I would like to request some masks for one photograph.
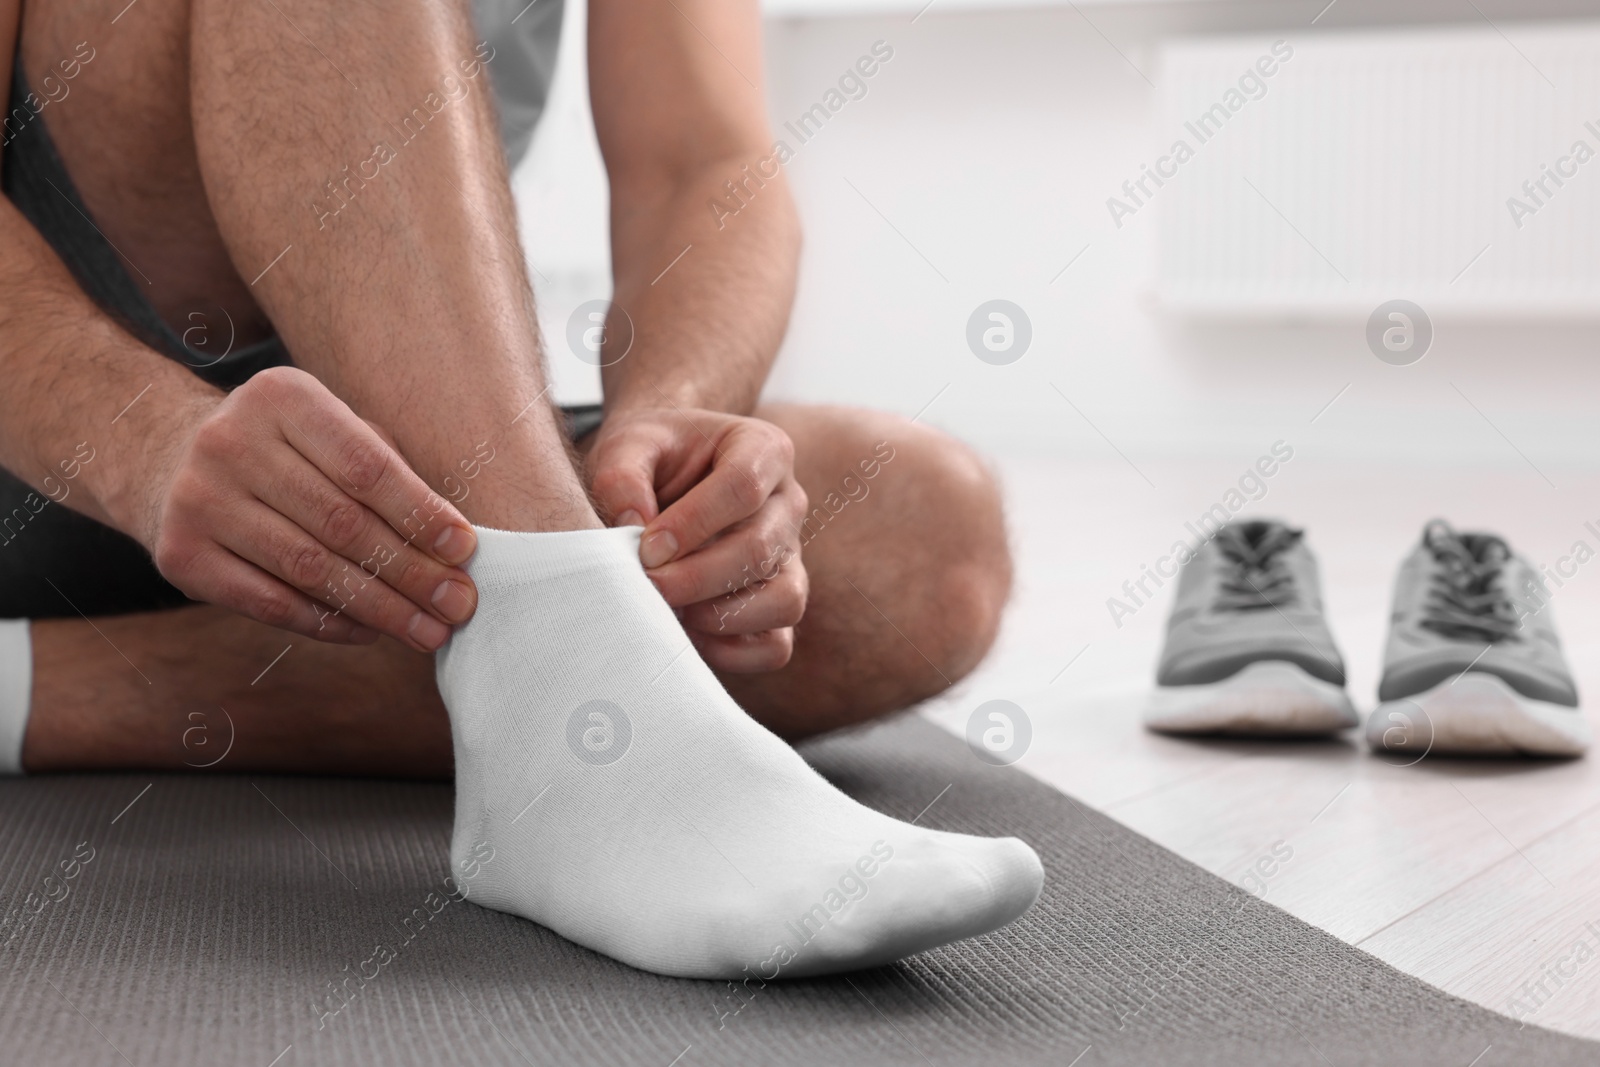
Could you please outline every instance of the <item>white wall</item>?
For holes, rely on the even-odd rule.
[[[798,305],[769,394],[865,404],[913,414],[938,396],[923,418],[990,448],[1114,456],[1108,440],[1131,457],[1191,454],[1252,458],[1278,437],[1324,456],[1412,462],[1467,461],[1546,472],[1600,463],[1600,361],[1593,358],[1594,323],[1548,321],[1501,323],[1436,317],[1434,349],[1414,367],[1388,367],[1367,351],[1361,321],[1248,324],[1183,320],[1161,313],[1154,300],[1156,219],[1143,213],[1117,232],[1109,224],[1104,201],[1146,159],[1157,136],[1155,43],[1174,30],[1272,30],[1291,17],[1303,24],[1322,4],[1196,4],[944,12],[937,3],[914,22],[908,13],[768,22],[769,94],[775,125],[806,110],[878,39],[894,47],[894,57],[790,164],[807,236]],[[607,295],[603,182],[580,85],[579,18],[573,18],[550,115],[516,184],[560,397],[581,400],[598,394],[594,373],[563,350],[565,314],[584,299]],[[984,365],[966,348],[966,319],[976,304],[999,296],[1023,306],[1034,324],[1031,351],[1010,367]],[[1348,10],[1370,22],[1405,12],[1344,0],[1312,34]],[[1517,23],[1497,23],[1514,42]]]

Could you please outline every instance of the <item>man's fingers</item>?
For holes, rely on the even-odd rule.
[[[446,566],[403,541],[374,511],[346,494],[294,451],[280,446],[282,454],[265,458],[248,485],[258,498],[336,554],[357,563],[365,576],[383,581],[415,605],[450,625],[465,622],[476,608],[476,590],[464,570]]]
[[[372,509],[409,543],[443,563],[454,566],[467,562],[477,544],[469,523],[448,501],[430,489],[372,427],[312,377],[289,368],[276,368],[254,376],[242,389],[254,389],[277,416],[282,437],[344,492]]]
[[[642,538],[641,558],[647,568],[657,567],[697,550],[718,533],[754,514],[789,476],[792,469],[793,448],[788,436],[775,426],[756,420],[742,420],[723,436],[710,472],[648,525]]]
[[[787,664],[793,654],[794,634],[791,627],[735,637],[707,636],[694,631],[689,632],[692,643],[705,661],[715,670],[735,674],[763,673],[777,670]]]
[[[790,537],[762,519],[752,524],[735,529],[713,543],[675,561],[647,571],[648,575],[666,600],[674,607],[682,607],[763,586],[774,581],[784,572],[797,567],[798,550]]]
[[[775,580],[752,585],[723,597],[691,604],[681,610],[681,620],[686,629],[695,630],[710,636],[738,636],[793,626],[803,618],[807,597],[806,578],[802,568],[787,569]]]
[[[223,548],[213,545],[202,560],[198,560],[191,579],[185,583],[184,592],[191,598],[221,605],[262,623],[330,643],[345,644],[369,644],[378,639],[378,633],[348,617],[336,614],[304,594]]]
[[[451,628],[418,607],[354,562],[334,552],[315,537],[266,506],[256,502],[243,510],[239,523],[216,539],[221,546],[326,606],[324,610],[389,635],[419,651],[433,652],[449,638]]]

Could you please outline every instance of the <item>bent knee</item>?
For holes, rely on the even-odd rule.
[[[914,497],[906,513],[912,519],[908,549],[920,566],[919,581],[925,583],[928,610],[912,625],[922,633],[919,643],[940,669],[951,684],[972,673],[993,646],[1012,587],[1013,570],[999,486],[993,472],[971,448],[941,432],[911,425],[897,459],[905,458]]]
[[[854,556],[844,567],[860,575],[859,564],[872,561],[865,576],[874,600],[893,614],[906,639],[894,638],[903,653],[882,663],[916,689],[905,702],[929,696],[973,671],[994,643],[1012,584],[1012,565],[1000,491],[994,472],[972,448],[942,431],[882,412],[836,407],[774,408],[771,415],[796,439],[799,473],[814,502],[825,505],[828,492],[855,490],[866,493],[853,517],[848,505],[839,516],[842,537],[819,537],[817,547]]]

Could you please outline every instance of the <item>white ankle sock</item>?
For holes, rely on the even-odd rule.
[[[946,942],[991,931],[1022,915],[1039,893],[1043,871],[1033,851],[1016,839],[986,839],[929,830],[893,820],[854,802],[815,773],[790,747],[744,714],[705,665],[638,563],[639,528],[525,534],[478,529],[478,551],[468,568],[481,597],[477,613],[438,654],[438,682],[453,724],[457,791],[451,861],[470,900],[536,921],[572,940],[646,971],[695,978],[802,976],[879,965]]]
[[[30,709],[32,681],[32,657],[29,619],[0,619],[0,775],[22,775],[21,755]]]

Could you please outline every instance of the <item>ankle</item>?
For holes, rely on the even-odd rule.
[[[438,471],[418,469],[475,526],[518,532],[552,532],[603,528],[574,463],[565,436],[557,426],[552,408],[528,411],[522,428],[528,431],[501,440],[487,439],[476,447],[472,457]]]

